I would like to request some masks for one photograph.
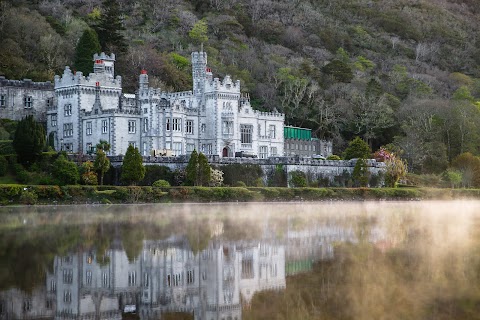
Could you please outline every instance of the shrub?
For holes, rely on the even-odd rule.
[[[326,160],[342,160],[340,156],[336,155],[331,155],[327,157]]]
[[[223,177],[224,179],[224,184],[229,185],[235,185],[235,182],[239,181],[243,181],[247,186],[255,186],[257,179],[263,177],[263,173],[262,169],[259,165],[255,164],[231,164],[220,167],[224,173]]]
[[[160,179],[160,180],[155,181],[152,185],[153,187],[162,188],[169,188],[171,186],[169,182],[165,180]]]
[[[234,183],[234,187],[247,187],[245,183],[242,181],[237,181]]]
[[[170,185],[174,183],[174,177],[172,172],[169,167],[165,166],[153,165],[147,165],[149,166],[145,166],[145,175],[144,180],[140,181],[139,185],[147,186],[154,185],[152,184],[158,180],[163,180],[168,181]]]
[[[305,187],[307,186],[307,182],[305,174],[301,171],[294,171],[290,173],[290,185],[293,187]]]
[[[0,156],[0,176],[4,176],[7,172],[8,168],[8,163],[7,159],[3,156]]]
[[[77,165],[73,162],[68,160],[64,155],[60,155],[53,164],[52,175],[58,180],[61,185],[76,184],[79,180],[79,173]]]
[[[371,150],[369,146],[364,140],[359,137],[356,137],[355,139],[350,142],[348,146],[345,150],[343,156],[344,160],[349,160],[355,158],[360,158],[369,159],[371,155]]]
[[[36,193],[32,191],[26,190],[21,193],[19,201],[20,201],[20,203],[28,205],[33,205],[37,203],[37,201],[38,197]]]

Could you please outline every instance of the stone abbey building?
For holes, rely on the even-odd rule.
[[[56,149],[74,153],[92,153],[96,144],[101,140],[107,140],[111,146],[110,155],[124,155],[129,145],[135,145],[144,156],[159,155],[174,156],[190,154],[194,149],[208,155],[217,155],[221,158],[239,156],[255,156],[262,159],[270,157],[295,156],[309,157],[315,155],[327,156],[332,154],[332,142],[312,138],[309,129],[284,126],[285,115],[277,112],[266,113],[252,109],[248,95],[241,95],[240,81],[234,81],[228,75],[222,80],[213,77],[211,70],[207,66],[207,54],[203,52],[193,52],[192,59],[193,91],[169,92],[149,87],[148,74],[144,69],[139,76],[138,91],[134,94],[124,93],[122,89],[122,78],[115,75],[115,55],[95,54],[93,58],[94,72],[88,75],[73,71],[67,66],[61,76],[55,76],[54,82],[34,82],[28,79],[20,80],[9,80],[0,75],[0,118],[19,120],[31,114],[38,121],[46,123],[47,133],[53,140]]]
[[[47,108],[47,134],[53,134],[56,148],[70,152],[88,153],[101,140],[107,140],[111,146],[110,155],[123,155],[130,144],[137,147],[143,156],[158,154],[177,156],[191,153],[194,149],[208,155],[218,155],[222,157],[234,157],[235,153],[242,152],[264,158],[271,156],[284,156],[284,115],[277,112],[267,113],[253,110],[247,96],[242,95],[240,89],[240,81],[233,81],[228,75],[222,80],[213,77],[211,71],[207,66],[207,54],[203,52],[192,52],[193,91],[177,92],[172,93],[149,87],[148,74],[144,69],[139,76],[139,86],[136,94],[122,93],[122,78],[114,75],[115,55],[99,54],[94,56],[94,72],[85,77],[81,72],[73,73],[67,66],[62,76],[55,76],[54,86],[56,103]]]

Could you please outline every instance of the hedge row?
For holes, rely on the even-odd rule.
[[[305,201],[338,200],[406,200],[429,199],[480,199],[480,189],[443,189],[421,188],[310,188],[240,187],[173,187],[163,188],[132,186],[56,186],[0,185],[0,205],[23,204],[52,204],[59,203],[63,204],[82,203],[144,203],[167,202],[217,202],[238,201],[242,202],[251,201]]]

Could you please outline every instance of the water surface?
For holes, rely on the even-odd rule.
[[[0,208],[0,319],[40,318],[71,319],[283,319],[480,319],[480,201],[439,202],[395,202],[251,204],[201,204],[29,207]]]

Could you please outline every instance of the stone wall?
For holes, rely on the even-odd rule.
[[[311,180],[328,179],[331,183],[337,178],[344,176],[351,175],[354,169],[357,159],[347,160],[319,160],[310,158],[292,157],[271,157],[267,159],[237,158],[222,158],[218,156],[209,156],[209,164],[220,167],[225,165],[236,164],[252,164],[259,165],[262,169],[264,174],[263,179],[265,183],[268,181],[269,175],[273,172],[280,166],[285,173],[287,177],[290,177],[290,173],[296,171],[301,171]],[[172,157],[155,157],[151,156],[142,158],[145,165],[159,165],[168,167],[173,171],[180,169],[184,169],[188,163],[188,156]],[[371,175],[378,175],[385,171],[385,164],[372,159],[366,160]],[[111,162],[114,167],[122,166],[123,156],[110,157]]]

